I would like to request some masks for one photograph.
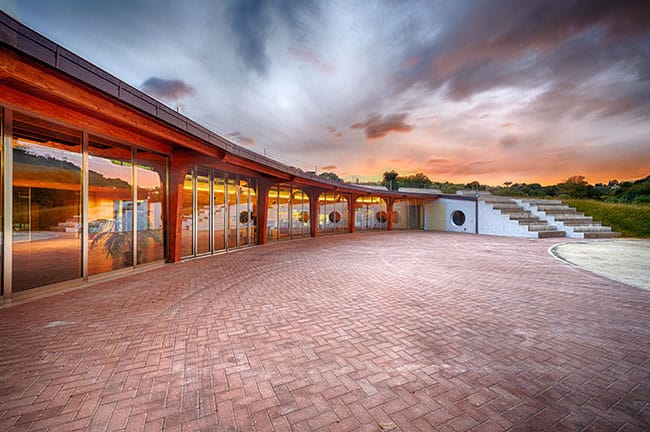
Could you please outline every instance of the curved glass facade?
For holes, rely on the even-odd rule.
[[[327,234],[349,232],[348,221],[348,198],[344,195],[333,192],[324,192],[319,197],[319,211],[318,228],[320,234]]]
[[[305,237],[310,235],[310,223],[311,217],[310,212],[309,199],[308,195],[301,190],[285,184],[272,187],[269,191],[268,196],[267,225],[267,239],[272,241],[275,240],[285,240]]]
[[[256,244],[256,217],[255,210],[257,206],[257,179],[205,167],[198,166],[193,168],[186,174],[183,189],[183,201],[181,239],[181,256],[184,258],[208,254],[228,249]]]
[[[357,198],[355,202],[355,229],[363,231],[366,230],[378,230],[387,229],[388,223],[387,205],[383,198],[376,196],[363,196]]]

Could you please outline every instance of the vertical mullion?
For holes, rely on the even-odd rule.
[[[251,239],[251,221],[252,217],[251,206],[251,189],[252,191],[251,183],[251,179],[249,178],[247,182],[248,193],[247,194],[247,228],[246,226],[247,236],[246,245],[250,245],[252,244]]]
[[[229,177],[228,173],[224,172],[223,176],[224,208],[224,249],[229,249],[229,231],[230,227],[229,224],[230,220],[229,199],[228,187]]]
[[[192,186],[192,256],[196,256],[198,251],[198,209],[197,211],[198,203],[197,182],[197,178],[198,168],[194,167],[191,172]]]
[[[88,133],[85,131],[82,132],[82,171],[81,200],[82,206],[81,210],[82,228],[82,277],[86,282],[88,279],[89,240],[89,217],[88,213],[89,207],[89,166],[88,143]]]
[[[163,219],[164,223],[163,230],[165,254],[165,258],[169,261],[170,254],[169,247],[170,225],[170,204],[169,200],[170,194],[170,162],[169,157],[165,157],[165,185],[164,189],[165,211],[165,215]]]
[[[137,155],[137,151],[134,145],[131,149],[132,171],[132,248],[131,246],[132,254],[132,269],[137,265],[137,255],[138,251],[137,244],[137,185],[138,187],[137,178],[137,161],[136,159]]]
[[[237,175],[235,185],[236,183],[236,212],[235,216],[236,236],[236,246],[239,247],[240,245],[240,220],[239,216],[240,210],[240,193],[241,189],[239,176]]]
[[[288,204],[288,229],[289,239],[293,239],[293,190],[293,186],[289,186],[289,190],[290,194]]]
[[[12,241],[13,205],[12,195],[13,191],[13,167],[12,128],[13,111],[5,108],[2,118],[4,124],[2,128],[3,162],[2,166],[3,184],[3,196],[2,194],[3,204],[2,209],[4,213],[3,222],[3,293],[5,299],[12,295]]]
[[[208,237],[209,247],[208,249],[210,253],[214,253],[214,174],[213,176],[214,170],[210,167],[208,174],[209,189],[208,193],[209,195],[209,207],[208,230]]]

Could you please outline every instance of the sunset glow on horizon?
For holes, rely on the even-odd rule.
[[[485,1],[333,2],[268,0],[215,2],[203,0],[190,3],[135,0],[125,7],[113,2],[15,0],[2,3],[2,10],[70,50],[234,142],[303,169],[334,172],[347,181],[377,181],[389,169],[404,175],[422,172],[434,181],[499,185],[505,182],[554,184],[580,174],[593,184],[639,179],[650,175],[650,7],[647,2],[586,0],[546,1]]]

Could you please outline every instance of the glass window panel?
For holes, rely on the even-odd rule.
[[[183,187],[183,200],[181,226],[181,257],[193,256],[193,242],[194,244],[193,234],[193,176],[191,171],[186,174]]]
[[[347,197],[340,195],[335,195],[335,212],[340,215],[338,222],[335,223],[335,232],[348,232],[348,208]]]
[[[214,247],[215,251],[225,249],[225,229],[227,222],[227,213],[225,189],[225,181],[224,174],[221,172],[215,171],[214,175],[213,194],[213,225]]]
[[[89,185],[88,196],[88,230],[89,234],[88,273],[92,275],[122,268],[132,265],[132,252],[131,248],[132,234],[133,209],[132,202],[132,153],[131,148],[111,142],[101,138],[90,136],[88,144],[88,181]]]
[[[251,215],[249,207],[249,181],[245,179],[240,179],[240,198],[238,211],[239,223],[239,246],[249,245],[249,224],[251,219]]]
[[[13,127],[13,253],[12,290],[16,292],[44,285],[75,279],[81,277],[81,132],[25,115],[15,113]]]
[[[309,235],[310,216],[309,211],[309,201],[308,196],[302,191],[298,189],[294,189],[293,193],[292,212],[293,217],[292,218],[293,223],[292,236],[295,237],[301,237]]]
[[[166,224],[166,202],[165,193],[166,170],[167,160],[165,156],[142,150],[138,150],[136,155],[137,163],[137,259],[138,264],[162,260],[165,258],[165,251],[164,232]]]
[[[274,187],[269,190],[268,197],[267,225],[267,236],[269,240],[278,240],[278,230],[279,208],[279,187]]]
[[[279,186],[278,205],[278,239],[282,240],[290,238],[291,231],[290,220],[290,212],[291,190],[290,186]]]
[[[196,253],[201,254],[210,252],[210,203],[211,199],[210,192],[210,169],[200,167],[197,169],[196,182],[196,218],[197,240]]]
[[[233,248],[237,247],[238,234],[237,227],[239,214],[238,211],[238,186],[236,177],[234,178],[228,178],[227,184],[228,204],[228,237],[227,248]]]
[[[251,183],[249,189],[250,203],[250,207],[251,219],[249,224],[250,230],[250,244],[257,244],[257,210],[258,206],[257,197],[257,179],[251,179]]]

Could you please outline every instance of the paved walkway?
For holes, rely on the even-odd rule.
[[[396,232],[336,236],[269,245],[168,266],[114,281],[0,310],[0,430],[108,430],[303,431],[312,430],[413,431],[572,430],[650,430],[650,292],[619,283],[566,264],[546,252],[554,241],[489,237],[446,233]]]
[[[561,244],[552,248],[552,252],[560,258],[593,272],[636,287],[650,290],[650,240],[618,240],[581,241]]]

